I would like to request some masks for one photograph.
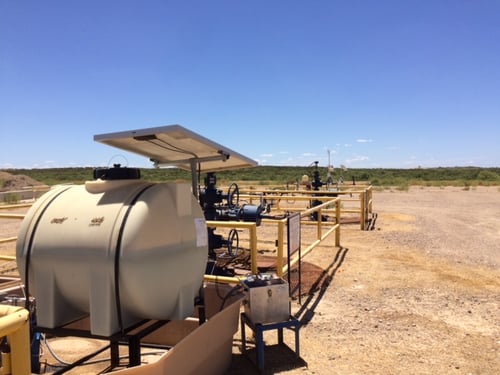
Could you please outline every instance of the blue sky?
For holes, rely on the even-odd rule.
[[[24,1],[0,0],[0,168],[30,168],[87,166],[105,166],[117,161],[130,166],[150,167],[147,159],[94,142],[95,134],[178,124],[266,165],[309,165],[315,161],[326,167],[329,149],[332,164],[352,168],[397,168],[463,166],[500,167],[500,0],[441,0],[306,0],[114,1]]]

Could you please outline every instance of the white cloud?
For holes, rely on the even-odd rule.
[[[374,141],[371,139],[357,139],[356,142],[359,143],[370,143]]]
[[[272,158],[273,156],[273,154],[272,153],[269,153],[265,154],[261,154],[260,157],[267,158]]]
[[[370,157],[364,156],[358,155],[360,156],[354,156],[353,158],[347,159],[346,158],[346,163],[348,164],[362,162],[371,160],[368,158]]]

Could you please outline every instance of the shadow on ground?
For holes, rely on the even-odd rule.
[[[306,368],[307,364],[302,358],[298,357],[292,349],[285,344],[266,345],[264,349],[264,372],[260,372],[256,363],[256,355],[255,342],[251,340],[247,340],[247,349],[245,354],[241,354],[241,341],[239,338],[233,341],[233,345],[238,348],[233,351],[231,368],[225,375],[273,374],[300,368]],[[302,327],[306,325],[312,320],[315,310],[325,293],[327,289],[332,283],[336,273],[343,263],[349,249],[341,247],[337,252],[332,262],[324,269],[313,264],[305,262],[301,265],[301,304],[299,309],[294,315],[300,322]],[[292,288],[298,283],[297,271],[292,270],[290,280]],[[298,300],[298,294],[294,296]],[[240,354],[235,354],[238,350]]]
[[[247,341],[247,345],[249,345],[245,354],[233,354],[232,359],[232,364],[230,369],[225,375],[241,375],[264,374],[272,374],[304,367],[307,367],[307,363],[301,358],[296,355],[295,352],[286,345],[280,345],[278,344],[265,346],[264,363],[264,371],[260,373],[256,361],[256,351],[252,341]],[[241,348],[241,341],[235,339],[235,345],[239,345]]]
[[[302,326],[307,325],[308,323],[313,317],[315,313],[315,309],[321,300],[330,284],[332,283],[336,273],[343,263],[349,249],[341,247],[337,252],[335,257],[325,270],[317,267],[319,271],[315,274],[311,274],[307,277],[302,276],[303,289],[308,291],[306,295],[302,297],[300,309],[295,313],[295,317],[299,320]]]

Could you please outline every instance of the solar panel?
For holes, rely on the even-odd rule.
[[[257,162],[185,128],[178,124],[158,127],[141,129],[112,133],[94,135],[95,141],[144,156],[150,159],[155,166],[162,167],[174,166],[183,169],[193,171],[193,167],[200,172],[211,172],[256,166]]]

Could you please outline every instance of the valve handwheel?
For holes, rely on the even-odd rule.
[[[228,204],[229,208],[233,208],[239,204],[239,189],[237,183],[233,183],[229,186],[227,196],[228,194]]]
[[[231,229],[228,236],[228,252],[230,256],[235,257],[239,255],[241,251],[240,247],[239,246],[239,235],[237,230],[235,229]]]

